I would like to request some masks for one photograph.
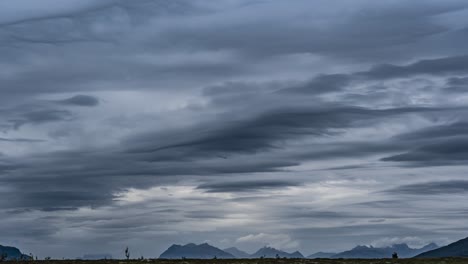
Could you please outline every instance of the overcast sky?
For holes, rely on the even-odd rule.
[[[129,245],[132,256],[156,257],[171,244],[199,243],[206,242],[221,248],[233,246],[251,252],[258,247],[268,245],[288,251],[300,250],[304,254],[348,249],[358,244],[382,246],[403,242],[415,247],[431,242],[442,244],[467,236],[468,192],[468,2],[463,0],[389,1],[361,0],[346,1],[270,0],[1,0],[0,10],[0,244],[16,246],[26,253],[56,257],[75,257],[90,253],[107,253],[123,258],[123,250]]]

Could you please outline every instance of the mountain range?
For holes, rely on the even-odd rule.
[[[442,247],[422,253],[416,256],[416,258],[430,258],[451,257],[468,257],[468,238],[465,238],[450,244],[446,246]]]
[[[453,257],[468,257],[468,237],[443,247],[439,248],[436,244],[431,243],[421,248],[411,248],[406,244],[396,244],[386,247],[358,246],[350,250],[339,253],[319,252],[308,256],[307,258],[350,258],[371,259],[390,258],[395,251],[400,258],[430,258]],[[305,258],[299,251],[290,253],[270,247],[264,247],[251,254],[233,247],[222,250],[206,243],[197,245],[193,243],[183,245],[173,245],[160,255],[159,259],[180,259],[184,258],[191,259],[211,259],[215,258],[224,259],[231,259],[238,258],[242,259],[251,258]],[[0,255],[6,256],[6,260],[11,260],[30,259],[30,256],[23,254],[18,248],[0,245]],[[108,254],[96,256],[94,255],[86,255],[82,258],[88,259],[103,258],[113,258]]]
[[[211,259],[215,258],[224,259],[232,259],[237,258],[229,253],[205,243],[198,245],[192,243],[184,245],[175,245],[170,246],[167,250],[162,253],[159,258],[162,259],[179,259],[183,258],[192,259]]]
[[[238,249],[235,247],[230,247],[222,250],[231,254],[235,257],[239,259],[246,259],[251,258],[251,255],[243,251]]]
[[[198,245],[191,243],[186,245],[173,245],[160,255],[160,259],[179,259],[183,258],[194,259],[211,259],[215,258],[224,259],[235,258],[239,259],[260,258],[306,258],[298,251],[290,253],[270,247],[265,247],[261,248],[252,254],[245,252],[234,247],[227,248],[222,250],[206,243]],[[420,248],[411,248],[406,244],[397,244],[387,247],[358,246],[350,250],[339,253],[318,252],[307,257],[308,258],[353,258],[368,259],[391,258],[394,252],[398,253],[400,258],[410,258],[418,255],[424,252],[432,250],[438,247],[436,244],[432,243]]]
[[[224,250],[214,247],[206,243],[198,245],[191,243],[184,245],[174,245],[170,246],[167,250],[160,255],[159,259],[179,259],[183,258],[192,259],[211,259],[215,258],[224,259],[232,259],[237,258],[241,259],[254,258],[305,258],[301,253],[297,251],[290,253],[283,251],[270,247],[264,247],[252,254],[249,254],[234,247],[224,249]]]
[[[342,258],[351,259],[355,258],[364,259],[370,259],[391,258],[393,253],[396,252],[400,258],[410,258],[420,254],[424,252],[438,248],[437,244],[431,243],[421,248],[411,248],[406,244],[395,244],[391,246],[387,247],[358,246],[348,251],[345,251],[331,256],[328,258]]]
[[[304,258],[304,256],[298,251],[292,252],[294,253],[289,253],[270,247],[263,247],[256,252],[251,255],[250,258],[300,258]]]
[[[29,260],[31,257],[22,253],[21,252],[18,248],[15,247],[5,246],[0,245],[0,256],[5,256],[6,258],[6,260]]]

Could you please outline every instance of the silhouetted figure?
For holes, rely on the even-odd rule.
[[[398,259],[398,255],[395,251],[392,255],[393,260],[394,259]]]
[[[125,252],[126,259],[129,260],[130,254],[129,249],[130,248],[126,247]]]

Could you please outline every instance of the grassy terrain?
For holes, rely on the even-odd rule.
[[[101,260],[97,261],[69,260],[32,261],[24,261],[24,263],[33,264],[31,263],[52,264],[141,264],[145,263],[164,264],[460,264],[464,263],[468,264],[468,258],[465,259],[461,258],[441,258],[439,259],[374,259],[370,260],[348,259],[246,259],[224,260],[216,259],[218,260],[139,260]],[[14,263],[19,263],[19,261],[15,261]],[[10,264],[14,262],[6,262]]]

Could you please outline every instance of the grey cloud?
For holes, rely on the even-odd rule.
[[[335,92],[339,91],[346,87],[351,81],[351,76],[346,74],[331,74],[327,75],[323,74],[319,75],[304,85],[297,87],[289,88],[281,90],[282,91],[294,92],[303,93],[310,93],[317,94]]]
[[[46,140],[37,139],[19,138],[4,138],[0,137],[0,142],[6,142],[23,143],[36,143],[43,142]]]
[[[71,112],[66,110],[61,110],[52,109],[48,110],[40,110],[22,113],[15,119],[9,119],[9,123],[13,124],[14,128],[17,129],[26,124],[39,124],[51,122],[65,121],[70,120],[73,116]]]
[[[448,78],[447,83],[448,85],[459,86],[465,86],[465,88],[468,84],[468,77],[450,77],[452,78]]]
[[[207,192],[215,193],[220,192],[242,192],[257,191],[267,189],[274,189],[298,186],[301,184],[293,181],[277,180],[259,180],[257,181],[241,181],[229,182],[209,183],[203,184],[198,186],[197,189],[203,190]]]
[[[0,26],[5,26],[23,23],[26,23],[56,18],[71,16],[76,14],[90,12],[90,11],[105,7],[115,1],[106,0],[102,1],[69,1],[66,5],[53,0],[47,0],[39,4],[32,1],[24,1],[20,2],[16,1],[5,1],[2,5],[2,18],[0,21]],[[45,10],[42,5],[49,6]]]
[[[401,144],[410,144],[410,150],[406,152],[386,157],[381,160],[384,161],[403,162],[412,166],[424,166],[459,165],[463,165],[463,161],[468,158],[468,148],[466,136],[468,132],[468,126],[464,121],[452,123],[434,126],[398,135],[394,137],[395,141]]]
[[[452,164],[456,164],[464,161],[468,159],[468,138],[454,138],[456,139],[445,140],[430,144],[424,145],[414,150],[405,153],[387,157],[382,159],[384,161],[416,162],[421,162],[421,164],[427,166],[431,164],[435,165]]]
[[[342,219],[344,218],[351,219],[359,216],[344,212],[326,211],[308,209],[300,208],[294,208],[290,210],[286,210],[277,213],[281,218],[286,217],[294,219],[298,218],[315,219]],[[359,217],[363,217],[362,215]]]
[[[420,140],[437,139],[450,137],[463,136],[468,134],[468,123],[462,122],[457,122],[451,124],[435,126],[429,127],[424,129],[403,134],[396,136],[396,138],[404,140]]]
[[[140,160],[145,157],[139,155],[91,153],[80,153],[76,152],[66,153],[62,152],[46,157],[33,157],[18,164],[13,164],[1,168],[2,176],[0,182],[8,188],[5,195],[12,194],[22,190],[21,194],[8,201],[3,201],[0,205],[4,208],[20,208],[42,210],[46,208],[58,208],[92,206],[97,207],[112,204],[114,199],[118,199],[118,193],[129,188],[144,188],[164,183],[171,183],[177,180],[176,176],[202,175],[206,177],[216,175],[240,173],[265,172],[274,172],[286,166],[297,165],[291,161],[259,160],[249,162],[240,160],[236,163],[232,161],[220,162],[216,160],[209,162],[194,160],[190,162],[180,160],[147,162]],[[42,191],[38,191],[33,188],[39,184],[43,186]],[[81,167],[78,171],[77,166]]]
[[[460,180],[452,180],[448,181],[427,182],[412,184],[399,186],[395,188],[384,191],[391,194],[419,195],[431,195],[454,194],[462,194],[468,192],[468,181]]]
[[[361,206],[365,207],[378,208],[387,208],[385,209],[395,208],[408,207],[408,203],[406,201],[398,200],[374,200],[376,201],[371,201],[358,203],[354,204],[353,205],[361,207]]]
[[[465,56],[458,56],[435,59],[422,60],[405,66],[398,66],[387,64],[378,65],[365,72],[358,73],[356,74],[367,78],[376,79],[401,78],[424,74],[435,75],[455,74],[460,73],[465,73],[468,69],[468,56],[464,55]]]
[[[413,63],[404,65],[384,64],[375,65],[368,70],[359,72],[355,72],[347,74],[324,74],[318,75],[308,82],[299,86],[285,88],[280,90],[281,93],[305,93],[315,95],[326,93],[343,91],[348,85],[354,82],[360,84],[375,80],[384,80],[396,78],[410,78],[422,75],[440,76],[449,75],[456,75],[468,71],[468,55],[445,57],[441,58],[421,60]],[[463,82],[463,78],[451,77],[447,82],[450,86],[452,90],[465,91],[466,89],[464,86],[460,87]],[[360,96],[364,99],[368,98],[374,94],[369,92],[365,95]],[[383,92],[379,96],[388,96],[388,93]],[[347,97],[355,96],[359,95],[348,94]]]
[[[456,93],[464,93],[468,92],[468,77],[452,77],[447,79],[447,87],[443,90],[446,91]]]
[[[274,54],[297,53],[304,53],[308,52],[336,56],[347,56],[355,58],[369,56],[376,57],[378,53],[375,47],[379,47],[378,51],[389,59],[393,47],[399,45],[412,44],[418,40],[449,30],[445,27],[436,23],[432,16],[454,11],[464,6],[461,2],[445,6],[431,4],[422,11],[420,6],[404,6],[399,3],[392,6],[386,5],[372,5],[367,12],[352,12],[342,14],[340,22],[330,21],[320,27],[313,23],[304,23],[298,17],[304,14],[297,12],[293,17],[277,15],[274,20],[258,16],[255,22],[247,21],[239,21],[231,26],[229,16],[215,16],[211,21],[209,18],[188,28],[176,26],[165,32],[164,37],[177,39],[180,46],[188,46],[207,47],[213,49],[236,49],[254,56],[268,56]],[[251,6],[251,10],[239,9],[241,14],[254,10],[260,10],[267,11],[286,7],[276,2],[266,2]],[[314,3],[299,1],[292,5],[298,8],[323,8],[329,12],[329,7],[322,2]],[[216,26],[208,27],[204,24],[215,22]],[[335,11],[341,9],[335,7]],[[402,8],[406,12],[401,12]],[[395,16],[399,17],[396,21]]]
[[[184,214],[185,217],[197,219],[222,219],[224,218],[224,214],[223,212],[218,210],[208,211],[202,211],[196,210],[198,211],[191,211]]]
[[[295,139],[299,136],[311,135],[317,137],[336,134],[327,132],[333,128],[348,128],[364,122],[374,122],[383,118],[406,114],[445,111],[445,109],[409,108],[378,110],[339,107],[329,109],[276,110],[239,123],[227,121],[221,126],[217,125],[207,130],[191,129],[189,135],[185,129],[168,132],[170,136],[162,134],[139,135],[122,143],[122,148],[87,151],[61,152],[25,159],[6,174],[0,180],[15,190],[29,190],[38,183],[46,186],[42,192],[26,191],[5,206],[12,206],[18,208],[53,208],[90,206],[97,207],[111,203],[118,192],[130,188],[139,188],[174,181],[170,176],[209,176],[263,172],[279,172],[286,168],[301,164],[303,160],[320,159],[328,159],[336,157],[351,157],[388,151],[389,146],[364,146],[360,144],[331,144],[315,145],[316,150],[309,153],[288,155],[270,155],[268,151],[280,151],[288,145],[276,145],[280,142]],[[232,186],[224,185],[200,185],[210,192],[225,190],[238,191],[243,190],[254,191],[249,184],[258,189],[272,188],[280,182],[259,182],[258,183],[232,182]],[[177,143],[181,138],[192,138],[192,141]],[[253,160],[248,156],[256,153],[263,153]],[[289,186],[293,185],[295,181],[289,181]]]
[[[95,97],[87,95],[77,95],[70,98],[58,101],[58,103],[66,105],[70,105],[83,106],[90,107],[97,106],[99,103],[99,99],[98,99]]]
[[[132,142],[134,146],[130,151],[136,153],[152,153],[172,150],[179,154],[189,155],[192,151],[196,150],[198,155],[205,153],[211,155],[215,153],[253,153],[281,147],[278,142],[283,143],[289,139],[297,139],[302,136],[322,136],[333,135],[337,133],[332,129],[343,129],[357,126],[384,118],[412,113],[439,112],[450,111],[450,109],[410,108],[401,108],[377,110],[356,107],[332,106],[317,108],[282,109],[272,110],[246,120],[234,120],[226,123],[220,127],[213,127],[207,130],[205,126],[191,130],[191,133],[183,133],[183,136],[175,136],[175,132],[170,132],[170,139],[181,142],[170,144],[160,142],[161,138],[156,138],[155,142],[144,136]]]

